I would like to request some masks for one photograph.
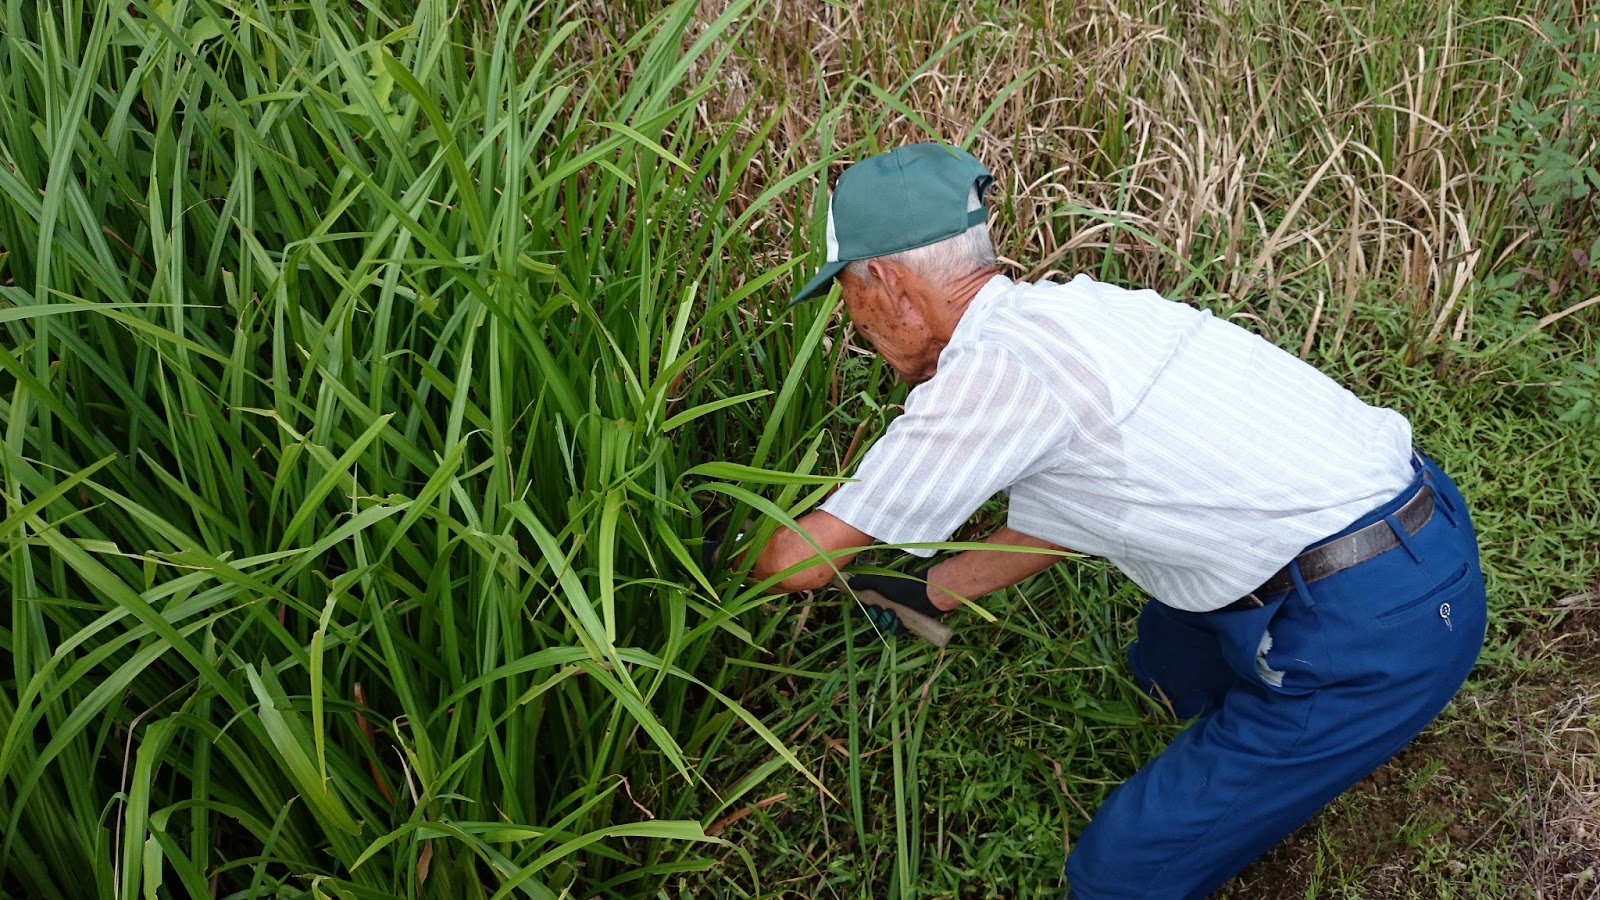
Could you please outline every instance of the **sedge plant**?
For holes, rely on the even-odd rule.
[[[749,220],[826,163],[800,164],[753,203],[730,202],[752,166],[785,167],[807,147],[774,156],[765,143],[778,114],[762,113],[747,128],[701,129],[696,112],[750,15],[745,1],[704,22],[688,1],[610,23],[574,8],[515,1],[477,12],[443,2],[148,0],[111,3],[8,3],[0,54],[0,282],[0,586],[6,610],[0,637],[0,890],[38,898],[164,896],[536,897],[631,894],[728,851],[703,828],[733,796],[688,808],[671,800],[697,783],[697,758],[728,735],[765,744],[782,767],[803,765],[777,735],[704,676],[722,655],[754,652],[741,618],[762,595],[698,563],[702,518],[712,497],[772,508],[771,493],[827,482],[799,466],[820,425],[799,415],[824,386],[821,312],[791,331],[760,312],[789,268],[756,266]]]

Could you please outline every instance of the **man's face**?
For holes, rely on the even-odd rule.
[[[918,384],[934,376],[940,348],[907,292],[920,287],[920,280],[906,270],[897,268],[885,278],[858,278],[847,270],[839,275],[841,292],[856,330],[864,336],[902,379],[911,384]],[[894,264],[874,263],[879,266]]]

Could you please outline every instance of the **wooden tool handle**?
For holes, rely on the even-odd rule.
[[[886,608],[897,616],[906,630],[923,638],[941,649],[946,647],[953,635],[952,630],[941,622],[892,601],[875,591],[864,589],[856,589],[852,591],[863,604]]]

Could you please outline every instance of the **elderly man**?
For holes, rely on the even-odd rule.
[[[1065,866],[1069,897],[1200,898],[1404,746],[1442,709],[1466,678],[1481,648],[1486,620],[1484,585],[1468,509],[1450,478],[1412,446],[1409,422],[1394,411],[1369,406],[1300,359],[1208,312],[1080,275],[1063,284],[1015,282],[997,272],[982,197],[993,178],[971,154],[942,144],[916,144],[861,161],[841,175],[828,208],[826,264],[795,301],[820,293],[836,278],[855,327],[913,388],[902,413],[861,461],[855,480],[797,522],[808,537],[780,529],[751,567],[760,580],[816,557],[816,550],[944,540],[997,491],[1009,493],[1009,523],[987,539],[992,544],[1103,555],[1148,594],[1127,659],[1140,684],[1193,724],[1110,796],[1079,838]],[[927,615],[942,615],[966,600],[1017,583],[1059,561],[1057,554],[977,550],[957,554],[906,579],[857,575],[851,581]],[[776,583],[779,592],[819,588],[833,573],[819,560]]]

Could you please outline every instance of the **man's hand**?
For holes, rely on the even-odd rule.
[[[810,566],[788,576],[766,589],[770,594],[820,589],[833,579],[837,569],[846,566],[856,555],[852,552],[834,557],[831,564],[819,558],[817,547],[826,553],[854,547],[863,548],[874,542],[871,537],[824,511],[816,510],[801,517],[796,522],[811,540],[788,528],[778,528],[752,564],[748,579],[753,582],[762,581],[806,560],[817,559]]]
[[[929,565],[900,576],[893,576],[869,574],[855,574],[848,578],[849,587],[854,591],[872,591],[903,607],[936,620],[951,611],[937,607],[928,598],[927,574]],[[897,636],[906,629],[893,610],[871,604],[870,598],[862,598],[869,618],[880,631]]]

